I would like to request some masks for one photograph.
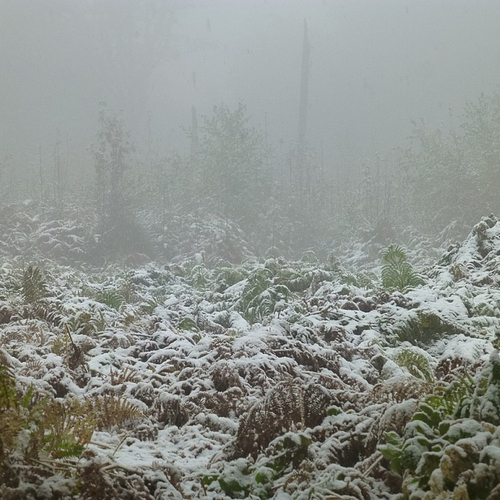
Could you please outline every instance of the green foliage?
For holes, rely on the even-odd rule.
[[[433,312],[419,310],[408,318],[397,324],[395,328],[388,332],[390,337],[391,333],[394,337],[393,341],[398,344],[402,342],[407,341],[415,345],[425,346],[434,340],[444,335],[451,335],[461,333],[460,328],[444,320],[439,316]],[[383,331],[386,326],[381,326]]]
[[[144,300],[140,305],[140,309],[141,313],[146,314],[152,314],[157,307],[162,305],[164,303],[165,297],[164,295],[159,295],[161,296],[156,296],[150,297]]]
[[[482,377],[478,385],[478,389],[475,393],[472,402],[471,413],[474,418],[489,422],[500,427],[500,360],[497,351],[493,351],[490,357],[489,363],[482,373]]]
[[[48,292],[46,280],[43,273],[39,267],[30,265],[24,271],[22,277],[22,290],[21,290],[23,299],[26,304],[32,304],[47,296]]]
[[[343,273],[340,277],[341,283],[371,290],[375,288],[374,283],[376,279],[375,274],[371,273],[364,272],[360,272],[355,274],[351,273]]]
[[[94,431],[94,423],[83,404],[76,401],[68,401],[61,403],[44,394],[38,393],[32,386],[18,392],[13,372],[5,366],[0,365],[0,470],[7,455],[14,453],[27,459],[50,458],[54,459],[72,456],[80,456],[85,447],[89,443]]]
[[[215,490],[217,485],[229,498],[254,498],[267,499],[272,497],[275,483],[287,473],[297,469],[307,457],[308,449],[312,442],[310,438],[304,434],[287,433],[273,441],[262,456],[252,465],[247,459],[240,458],[228,463],[220,474],[208,474],[202,477],[202,484]]]
[[[401,247],[396,245],[390,245],[386,251],[382,254],[382,284],[385,290],[397,290],[402,292],[409,288],[424,284],[423,279],[414,271],[412,266],[407,260],[407,255]]]
[[[77,310],[63,322],[69,331],[73,333],[88,335],[105,330],[106,326],[106,320],[102,311]]]
[[[185,316],[176,324],[176,328],[177,328],[184,331],[190,331],[195,332],[199,331],[199,328],[195,320],[187,316]]]
[[[221,292],[225,290],[229,287],[245,279],[248,275],[248,271],[242,267],[236,266],[225,266],[218,267],[215,271],[215,275],[214,280],[215,280],[214,287],[216,291]]]
[[[500,430],[498,416],[500,409],[500,400],[498,363],[498,356],[493,355],[490,363],[483,372],[478,374],[475,381],[468,375],[455,378],[449,385],[438,386],[433,394],[424,398],[401,436],[394,432],[385,433],[386,443],[378,447],[383,456],[390,461],[391,470],[403,477],[403,498],[414,499],[463,498],[486,499],[500,479],[500,460],[498,455]]]
[[[42,447],[40,451],[52,458],[59,458],[75,456],[79,457],[91,439],[95,428],[94,420],[87,410],[84,404],[74,400],[63,403],[47,400],[47,403],[38,404],[37,428],[32,432],[31,441]],[[34,415],[33,408],[30,415]]]
[[[204,487],[209,486],[212,490],[216,484],[225,494],[231,498],[248,498],[252,491],[254,483],[247,461],[244,459],[238,459],[225,467],[221,474],[217,475],[213,474],[202,476],[202,483]],[[257,498],[269,498],[266,496],[260,496]]]
[[[266,451],[267,458],[262,460],[263,464],[274,472],[274,478],[282,477],[283,473],[290,468],[296,469],[307,457],[308,449],[312,442],[311,438],[304,434],[287,433],[273,441]],[[256,465],[259,466],[259,460]]]
[[[402,349],[396,353],[393,359],[398,365],[407,368],[410,373],[414,376],[428,382],[432,382],[435,377],[432,369],[427,358],[423,354],[411,349]]]
[[[125,302],[124,298],[122,294],[119,290],[107,288],[100,290],[96,293],[95,297],[97,301],[102,303],[115,310],[119,310],[124,303]]]
[[[271,270],[267,268],[257,268],[249,275],[238,304],[240,310],[249,322],[256,322],[271,314],[280,310],[286,303],[291,294],[290,290],[285,285],[277,284],[273,284],[273,274]]]
[[[17,397],[15,379],[12,370],[5,366],[0,365],[0,453],[0,469],[2,465],[6,451],[13,446],[13,443],[19,431],[21,423],[19,418],[17,418],[19,406],[19,402]]]
[[[471,407],[473,395],[482,387],[480,376],[478,385],[468,373],[462,375],[457,375],[449,385],[438,385],[435,389],[433,394],[427,396],[426,403],[431,407],[440,412],[445,416],[449,416],[456,419],[463,418],[468,418],[471,414]]]
[[[204,264],[197,264],[192,267],[189,275],[188,280],[193,286],[199,290],[203,290],[207,288],[209,284],[211,277],[211,272],[206,268]]]

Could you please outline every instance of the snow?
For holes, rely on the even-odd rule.
[[[476,238],[472,235],[455,253],[450,264],[433,266],[425,278],[427,284],[405,292],[388,294],[341,283],[340,276],[280,300],[276,308],[254,323],[240,305],[249,278],[244,278],[221,293],[195,286],[153,263],[127,273],[127,279],[134,284],[135,301],[115,310],[97,299],[103,290],[119,290],[126,280],[116,269],[93,276],[78,270],[52,268],[53,305],[62,316],[61,324],[39,317],[21,318],[23,303],[13,301],[18,316],[0,328],[0,361],[14,368],[19,383],[58,397],[80,399],[112,394],[131,403],[143,413],[144,418],[95,431],[87,449],[95,453],[97,461],[155,478],[158,498],[227,498],[216,481],[204,489],[201,477],[221,473],[250,487],[257,470],[269,479],[272,448],[286,434],[299,450],[302,436],[312,441],[300,463],[302,478],[293,476],[292,459],[275,483],[274,499],[304,499],[316,487],[324,499],[333,494],[362,498],[365,490],[374,498],[389,498],[392,494],[379,475],[363,474],[372,467],[388,467],[387,463],[378,462],[377,448],[388,430],[401,432],[418,407],[418,399],[434,390],[395,361],[403,348],[422,355],[434,371],[448,359],[452,370],[464,367],[474,376],[489,360],[496,360],[494,348],[500,292],[478,283],[494,256],[478,259]],[[480,421],[470,418],[452,424],[446,435],[462,453],[471,448],[480,450],[480,461],[500,465],[500,442]],[[425,342],[418,339],[399,340],[390,336],[421,314],[433,314],[451,330]],[[283,434],[258,449],[254,456],[235,456],[236,443],[254,434],[264,436],[276,419],[290,417],[291,424],[280,423]],[[491,385],[480,409],[483,418],[494,419],[500,392]],[[433,434],[428,425],[420,421],[406,425],[407,435]],[[456,280],[448,268],[457,262],[468,269],[469,276]],[[276,402],[269,397],[279,384],[290,384],[289,400],[286,392]],[[69,346],[81,349],[83,358],[70,367]],[[431,473],[430,486],[443,488],[443,474],[438,470]],[[5,279],[17,271],[14,264],[3,263],[0,276]],[[356,298],[368,308],[342,309],[341,305]],[[487,232],[500,249],[499,223]],[[262,414],[264,424],[245,420],[253,412]],[[179,479],[179,490],[174,487],[169,469]],[[473,269],[469,264],[474,260],[481,264]],[[485,326],[479,331],[475,327],[481,320]],[[33,363],[41,361],[39,373]],[[44,489],[54,486],[48,479]],[[85,324],[97,325],[84,331]]]

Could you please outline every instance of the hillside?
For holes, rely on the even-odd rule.
[[[186,499],[203,498],[350,499],[417,498],[434,499],[500,499],[500,362],[496,350],[500,321],[500,222],[492,215],[478,223],[463,243],[450,246],[436,263],[416,273],[411,265],[411,253],[391,262],[378,255],[371,271],[353,272],[352,256],[341,256],[322,263],[309,253],[300,261],[287,261],[278,257],[245,260],[240,266],[223,261],[208,267],[200,254],[165,266],[152,262],[136,268],[114,265],[102,268],[57,264],[33,251],[30,262],[6,254],[0,261],[0,498],[5,499]],[[78,239],[66,237],[68,248],[77,248]],[[17,242],[14,229],[8,234]]]

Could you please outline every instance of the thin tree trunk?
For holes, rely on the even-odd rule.
[[[310,64],[310,46],[308,38],[307,24],[304,20],[303,46],[302,53],[301,84],[300,89],[299,121],[298,126],[298,143],[299,149],[302,149],[304,145],[306,135],[307,119],[308,97],[309,76]]]

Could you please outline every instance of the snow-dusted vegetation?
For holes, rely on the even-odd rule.
[[[412,253],[392,245],[373,264],[373,272],[350,272],[341,255],[320,263],[311,252],[296,262],[277,257],[247,259],[238,265],[222,261],[208,267],[201,256],[168,264],[111,265],[97,270],[82,264],[64,265],[43,257],[46,245],[79,255],[80,224],[21,224],[30,214],[17,212],[16,223],[3,233],[16,245],[31,245],[22,257],[4,256],[0,270],[0,437],[1,497],[6,499],[97,498],[278,498],[283,499],[372,498],[495,498],[500,480],[500,362],[494,349],[500,322],[499,295],[500,222],[492,216],[479,221],[465,242],[449,247],[435,263],[419,270],[412,264]],[[22,229],[30,226],[29,239]]]
[[[500,500],[500,99],[498,62],[500,2],[438,1],[212,0],[0,0],[0,350],[0,500],[229,500]]]

